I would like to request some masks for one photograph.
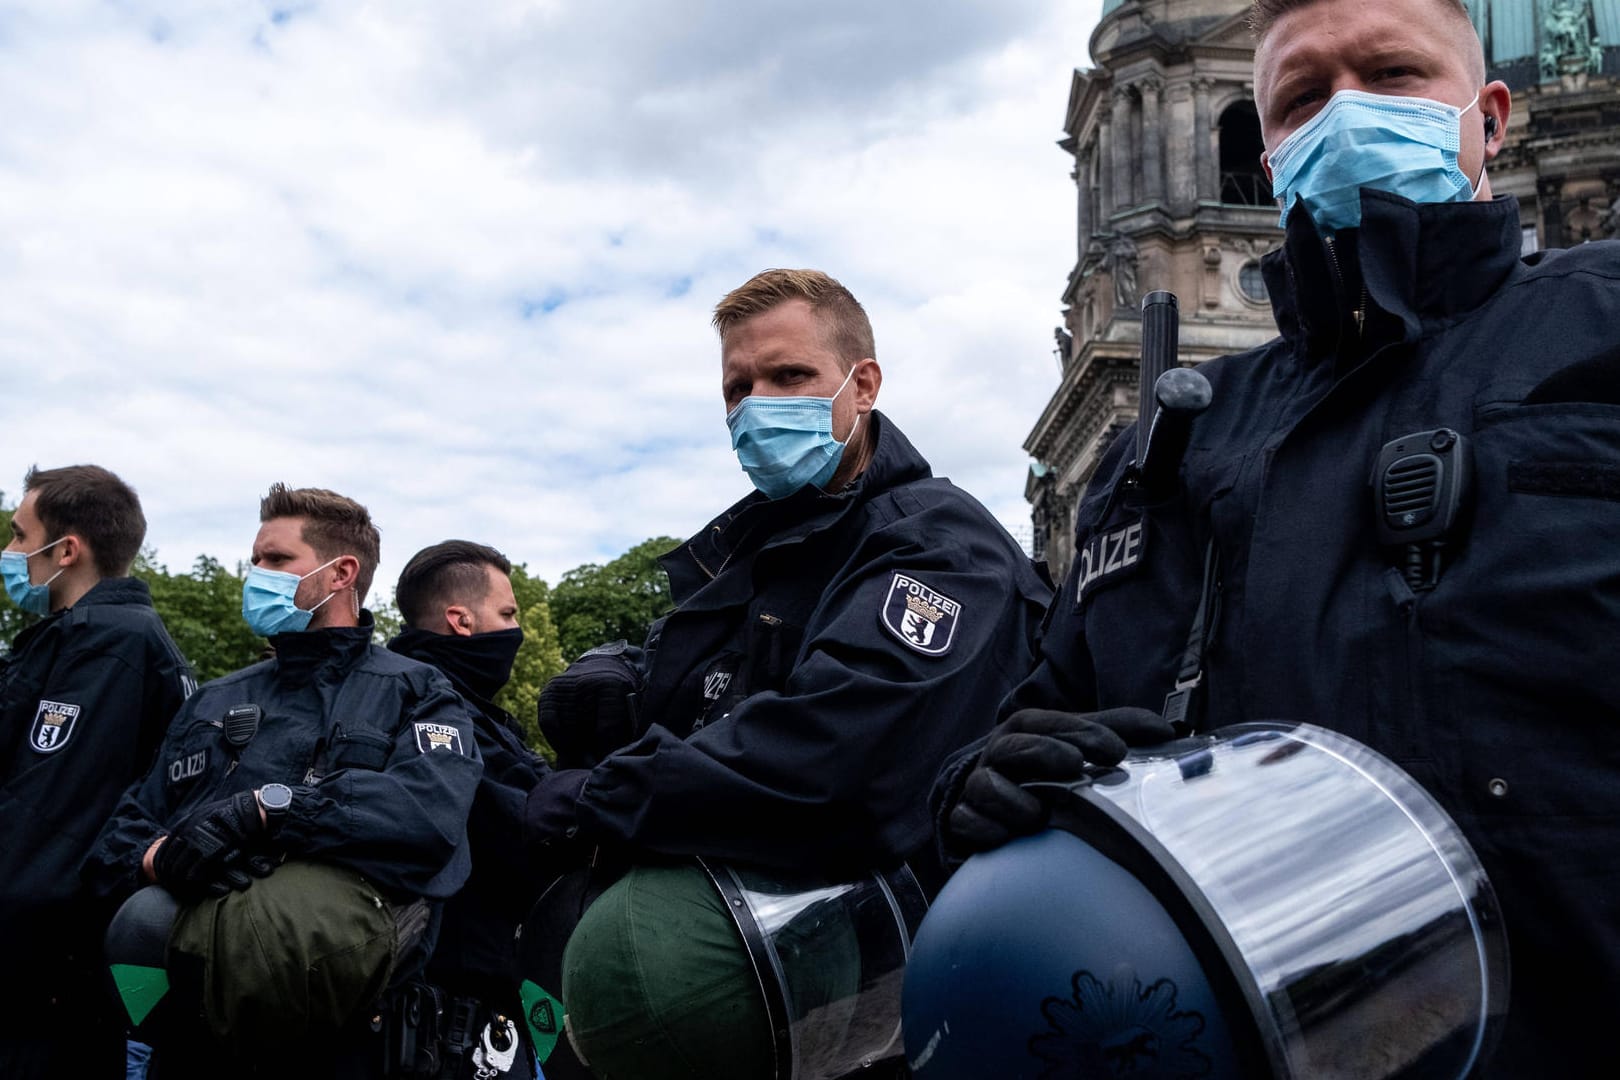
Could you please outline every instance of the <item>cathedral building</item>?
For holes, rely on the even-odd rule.
[[[1263,148],[1252,80],[1253,41],[1245,22],[1247,5],[1233,0],[1104,0],[1102,16],[1089,41],[1094,68],[1074,72],[1060,146],[1071,156],[1076,187],[1076,261],[1062,294],[1063,323],[1054,334],[1061,382],[1023,445],[1034,459],[1026,480],[1035,552],[1060,577],[1073,559],[1073,513],[1108,442],[1137,417],[1142,295],[1167,288],[1180,299],[1180,362],[1187,365],[1261,344],[1276,333],[1258,260],[1281,242],[1277,207],[1258,159]],[[1490,168],[1493,192],[1520,200],[1526,253],[1620,233],[1620,0],[1464,0],[1485,47],[1489,78],[1505,80],[1515,96],[1505,146]]]

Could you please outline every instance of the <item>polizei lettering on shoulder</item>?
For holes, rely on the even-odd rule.
[[[1143,519],[1137,519],[1111,529],[1095,533],[1082,543],[1077,552],[1077,575],[1076,606],[1080,605],[1097,586],[1114,577],[1124,575],[1139,565],[1142,559],[1145,543],[1145,532]]]

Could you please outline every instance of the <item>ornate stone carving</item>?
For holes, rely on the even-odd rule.
[[[1132,239],[1120,233],[1111,241],[1108,250],[1107,268],[1112,276],[1116,309],[1123,309],[1128,312],[1135,312],[1138,302],[1138,250]]]

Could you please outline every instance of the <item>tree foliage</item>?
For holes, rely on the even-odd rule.
[[[152,594],[153,603],[181,652],[192,665],[199,682],[217,678],[259,661],[267,644],[248,628],[241,615],[243,570],[227,570],[218,560],[206,555],[196,557],[190,573],[174,574],[156,560],[149,549],[139,556],[131,574],[145,581]]]
[[[571,661],[597,645],[621,639],[640,645],[651,624],[674,607],[667,576],[657,562],[659,556],[677,546],[679,541],[666,537],[656,537],[641,543],[605,565],[587,564],[566,572],[551,593],[551,614],[556,624],[563,657]]]
[[[540,691],[549,679],[562,671],[565,666],[549,602],[550,589],[545,581],[528,573],[527,566],[520,564],[513,567],[511,579],[520,614],[519,621],[524,633],[523,643],[516,657],[511,679],[496,700],[496,704],[510,712],[522,726],[526,740],[549,758],[554,756],[539,730],[537,722],[537,705]]]

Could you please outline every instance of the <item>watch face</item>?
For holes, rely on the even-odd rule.
[[[260,790],[260,801],[266,811],[281,811],[287,809],[290,805],[292,797],[291,789],[285,785],[277,783],[271,783],[263,786]]]

